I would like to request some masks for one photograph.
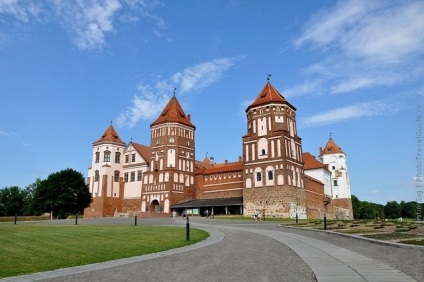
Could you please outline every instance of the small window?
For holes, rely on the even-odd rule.
[[[332,166],[332,169],[335,170],[335,166]]]
[[[263,180],[262,179],[262,177],[261,172],[257,172],[256,176],[256,180],[259,181]]]
[[[141,181],[142,177],[142,171],[137,171],[137,181]]]
[[[338,186],[338,183],[337,179],[334,179],[333,181],[333,185],[336,186]]]
[[[125,155],[125,163],[128,163],[129,161],[129,155]]]
[[[100,155],[99,151],[98,153],[97,151],[95,154],[95,163],[99,163]]]
[[[120,157],[121,153],[120,152],[116,152],[115,155],[115,163],[120,163]]]
[[[104,154],[104,162],[110,162],[110,151],[105,151]]]
[[[136,154],[132,154],[132,162],[135,162],[136,158]]]
[[[266,153],[265,149],[262,149],[261,153],[262,155],[266,155]]]
[[[273,171],[268,171],[268,180],[273,180]]]
[[[115,182],[119,182],[120,175],[120,171],[115,171],[114,174],[114,180]]]
[[[135,181],[135,172],[131,172],[131,176],[130,181],[133,182]]]
[[[128,173],[124,173],[124,182],[128,182]]]
[[[99,181],[99,171],[96,170],[95,173],[94,181],[97,182]]]

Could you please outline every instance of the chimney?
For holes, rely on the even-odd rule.
[[[240,155],[238,158],[239,162],[242,162],[242,157]]]
[[[228,163],[228,160],[225,160],[225,165],[229,164]]]
[[[321,155],[322,149],[322,147],[319,147],[319,152]]]
[[[187,117],[190,122],[191,120],[191,114],[188,114]]]

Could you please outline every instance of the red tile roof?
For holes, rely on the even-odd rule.
[[[133,142],[131,142],[134,147],[146,161],[148,163],[150,163],[151,159],[151,151],[150,147],[140,144]]]
[[[305,152],[302,154],[304,163],[304,168],[305,170],[309,169],[326,168],[326,166],[315,158],[315,157],[308,152]]]
[[[216,173],[229,172],[242,171],[243,165],[243,163],[241,162],[230,162],[232,163],[215,164],[212,166],[206,168],[203,172],[203,174],[209,174]]]
[[[126,143],[122,141],[119,136],[111,124],[106,130],[99,140],[98,140],[92,144],[94,144],[104,142],[110,142],[124,144]]]
[[[188,117],[184,112],[175,95],[170,99],[170,100],[160,115],[151,125],[152,126],[163,123],[170,122],[174,122],[179,123],[195,128],[195,126],[191,123],[189,114]]]
[[[288,105],[295,110],[297,110],[291,104],[287,102],[287,101],[269,81],[267,83],[256,98],[252,104],[250,104],[246,110],[246,112],[251,108],[257,106],[270,103],[275,103],[286,104]]]
[[[330,137],[330,138],[326,145],[324,149],[320,150],[320,156],[327,154],[335,154],[340,153],[344,154],[344,153],[340,147],[336,144],[334,140]]]

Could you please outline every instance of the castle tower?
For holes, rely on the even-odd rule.
[[[335,142],[331,137],[324,148],[325,149],[320,148],[320,153],[319,157],[322,163],[327,165],[331,173],[331,183],[333,199],[344,198],[350,199],[351,195],[349,177],[347,166],[346,154],[342,150]]]
[[[190,115],[186,115],[183,110],[174,94],[160,115],[151,125],[151,154],[150,169],[144,174],[142,194],[142,211],[159,212],[170,213],[170,206],[181,202],[191,200],[195,198],[194,177],[195,151],[195,127],[190,120]]]
[[[88,176],[87,181],[89,186],[89,190],[93,197],[93,201],[89,207],[84,212],[84,217],[93,217],[110,216],[121,209],[121,204],[123,189],[122,170],[123,172],[122,158],[126,145],[120,138],[111,124],[99,139],[93,143],[93,153],[92,164],[88,171]]]
[[[347,165],[346,155],[330,136],[330,138],[324,149],[320,148],[320,153],[319,157],[322,163],[328,166],[328,168],[331,173],[332,205],[334,209],[335,219],[353,219],[353,212],[351,198],[351,194],[349,176]]]
[[[297,134],[295,115],[297,110],[276,90],[269,80],[254,101],[246,110],[247,116],[247,134],[243,136],[243,158],[244,162],[243,171],[244,189],[243,194],[244,214],[253,214],[256,209],[264,210],[268,216],[278,216],[294,218],[306,218],[306,209],[301,139]]]

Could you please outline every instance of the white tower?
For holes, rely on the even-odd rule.
[[[320,153],[319,157],[322,163],[328,166],[328,168],[331,173],[331,179],[332,195],[333,199],[351,199],[351,194],[349,176],[347,165],[346,155],[330,136],[330,138],[326,145],[324,149],[320,148]]]

